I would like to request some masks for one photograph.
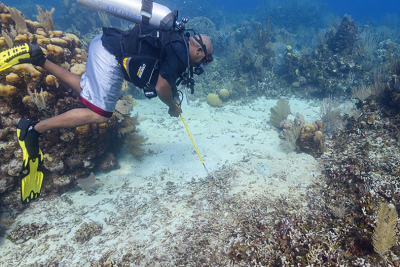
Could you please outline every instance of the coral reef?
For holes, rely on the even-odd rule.
[[[325,152],[325,148],[323,132],[323,124],[321,121],[317,121],[312,124],[305,124],[301,129],[299,139],[297,140],[298,144],[298,148],[302,151],[312,155],[312,156],[317,157],[321,156]]]
[[[0,188],[2,207],[20,207],[17,203],[19,199],[13,200],[7,196],[13,195],[10,189],[16,189],[21,161],[22,153],[16,138],[16,127],[20,118],[25,117],[38,120],[45,119],[77,107],[84,107],[72,90],[41,68],[28,64],[19,64],[0,72],[0,114],[1,118],[0,131],[0,150],[3,155],[0,160]],[[62,129],[43,133],[39,140],[41,149],[44,155],[44,165],[45,177],[42,188],[42,195],[52,192],[63,191],[73,185],[75,180],[90,173],[93,168],[101,167],[103,171],[118,165],[115,160],[110,160],[110,155],[117,154],[123,143],[123,137],[119,138],[117,129],[124,127],[114,115],[107,123],[87,125],[73,129]],[[60,31],[43,30],[42,23],[24,21],[28,27],[19,32],[19,39],[41,46],[48,59],[57,64],[80,75],[84,72],[87,53],[82,47],[81,41],[73,34],[66,34]],[[2,28],[12,30],[15,22],[11,19],[2,19]],[[1,10],[1,15],[8,18],[10,9],[3,6]],[[1,47],[2,51],[8,47]]]
[[[336,32],[334,36],[328,39],[327,44],[330,50],[334,52],[335,54],[339,53],[343,53],[346,50],[352,50],[356,42],[357,32],[358,30],[355,24],[355,21],[350,21],[349,16],[345,15],[342,21],[338,31]]]

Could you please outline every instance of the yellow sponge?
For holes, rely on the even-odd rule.
[[[4,85],[0,84],[0,96],[5,97],[11,96],[13,92],[16,88],[16,87],[9,85]]]
[[[81,76],[86,70],[86,66],[82,64],[77,64],[72,67],[71,67],[70,71],[75,74]]]
[[[20,79],[18,75],[14,73],[11,73],[7,75],[6,78],[7,83],[15,83],[19,81]]]
[[[13,70],[24,75],[26,75],[30,76],[34,78],[34,80],[42,75],[41,74],[38,70],[37,70],[34,68],[32,64],[24,63],[25,64],[21,64],[15,65],[12,67],[12,71]]]

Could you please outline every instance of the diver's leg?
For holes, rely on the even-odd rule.
[[[109,119],[109,117],[105,117],[98,114],[88,108],[77,108],[51,118],[41,121],[34,126],[34,128],[37,132],[42,133],[54,129],[69,128],[73,128],[84,125],[93,123],[97,124],[107,122]]]

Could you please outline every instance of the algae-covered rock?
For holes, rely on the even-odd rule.
[[[102,232],[102,228],[104,228],[99,223],[92,221],[90,224],[86,223],[86,222],[81,225],[80,229],[78,229],[75,233],[75,241],[82,243],[89,241],[92,237],[98,235]]]

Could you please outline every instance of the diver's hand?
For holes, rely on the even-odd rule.
[[[179,117],[179,116],[182,112],[182,111],[181,107],[180,107],[176,105],[174,106],[169,108],[168,114],[169,113],[171,117]]]
[[[46,58],[40,46],[39,46],[35,44],[31,44],[30,46],[29,44],[29,52],[30,56],[29,58],[25,58],[19,59],[19,63],[29,63],[38,66],[40,66],[44,64],[46,60]]]

